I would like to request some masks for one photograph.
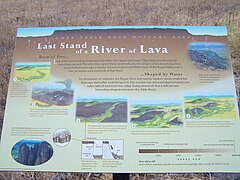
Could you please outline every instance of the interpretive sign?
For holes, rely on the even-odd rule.
[[[240,122],[226,28],[222,26],[214,27],[174,26],[154,27],[142,26],[116,27],[60,27],[38,28],[22,28],[18,29],[7,102],[0,147],[0,171],[53,171],[88,172],[150,172],[240,172]]]

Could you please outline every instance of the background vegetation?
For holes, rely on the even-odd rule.
[[[240,79],[239,77],[240,73],[240,0],[177,0],[119,0],[117,1],[103,0],[46,0],[37,1],[33,0],[0,0],[0,80],[0,132],[1,132],[5,106],[9,77],[10,74],[16,35],[16,27],[23,27],[63,26],[103,25],[211,25],[215,26],[220,25],[224,25],[228,26],[231,55],[233,62],[234,72],[238,95],[239,95]],[[9,172],[0,173],[0,179],[52,179],[56,180],[65,179],[111,179],[111,174],[77,173],[51,173],[29,172],[30,173],[17,172],[13,173]],[[220,174],[206,173],[204,174],[131,174],[131,179],[240,179],[240,175],[236,174]]]

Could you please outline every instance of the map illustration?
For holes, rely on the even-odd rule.
[[[49,79],[51,66],[51,62],[18,62],[15,64],[14,73],[14,81],[21,82],[37,82],[48,81]]]
[[[125,99],[79,99],[77,100],[76,111],[76,119],[79,119],[81,123],[82,122],[127,122],[127,100]]]
[[[188,53],[191,60],[198,69],[202,69],[221,70],[227,70],[229,67],[229,60],[227,50],[225,45],[221,43],[197,42],[193,42],[195,43],[190,43],[188,47]]]
[[[185,110],[185,114],[187,119],[194,118],[192,119],[217,118],[236,118],[236,112],[234,100],[234,97],[230,95],[224,95],[220,96],[185,96],[184,100]]]
[[[169,128],[182,127],[183,125],[182,105],[181,104],[176,102],[176,103],[153,104],[135,104],[131,105],[131,122],[134,126],[138,127],[151,128]]]

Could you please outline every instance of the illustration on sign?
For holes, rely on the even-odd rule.
[[[236,93],[227,38],[227,27],[219,26],[141,26],[86,27],[75,27],[18,28],[6,108],[0,147],[0,170],[5,171],[100,172],[125,173],[198,172],[240,172],[240,136],[239,131],[240,123]]]

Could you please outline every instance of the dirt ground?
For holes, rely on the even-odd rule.
[[[137,1],[131,0],[121,0],[117,1],[101,0],[70,0],[66,1],[62,0],[43,0],[39,1],[29,0],[1,0],[0,3],[0,93],[0,133],[2,130],[2,126],[8,86],[10,72],[16,35],[16,31],[17,27],[36,27],[59,26],[65,26],[104,25],[226,25],[228,29],[230,46],[237,92],[239,100],[240,94],[240,4],[240,0],[176,0],[141,0]],[[75,179],[112,179],[112,174],[84,173],[58,173],[36,172],[0,172],[0,180],[16,179],[23,180],[33,180],[37,179],[42,180],[54,179],[52,180]],[[157,174],[130,174],[130,179],[136,180],[145,179],[179,179],[183,180],[188,179],[240,179],[240,174],[234,173],[209,173],[193,173],[173,174],[169,173]]]

